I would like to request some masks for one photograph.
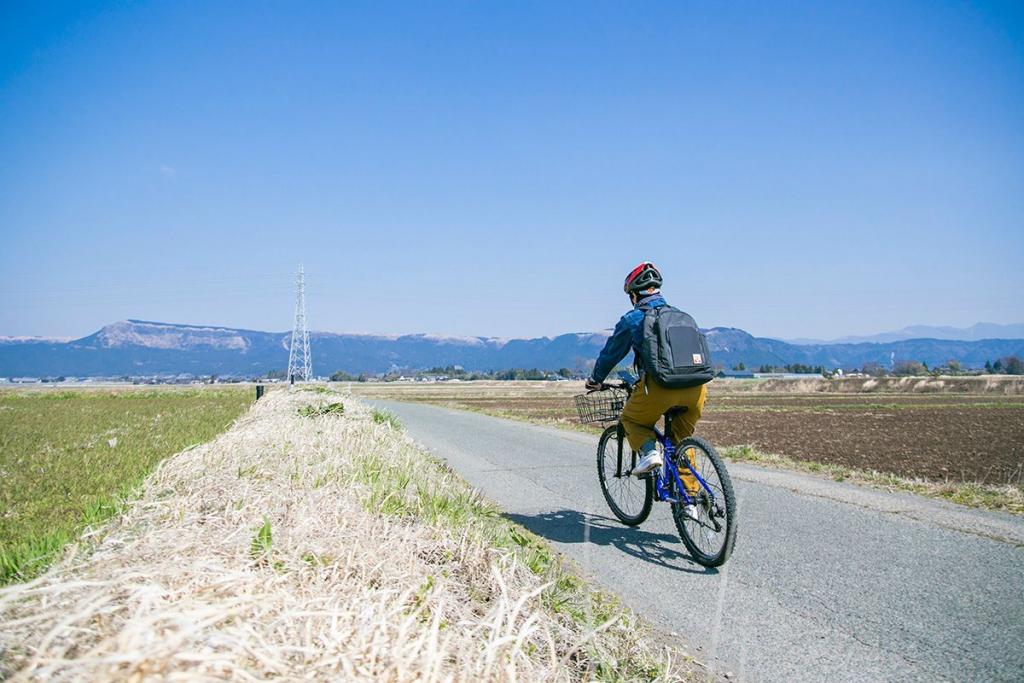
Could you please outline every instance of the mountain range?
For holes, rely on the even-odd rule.
[[[0,337],[0,377],[93,376],[206,374],[256,376],[287,367],[290,332],[273,332],[132,320],[123,320],[104,327],[92,335],[72,340],[13,337]],[[418,369],[459,364],[468,370],[583,368],[598,355],[610,332],[604,331],[525,339],[425,335],[377,335],[310,332],[311,354],[316,375],[327,375],[337,371],[379,373],[395,369]],[[741,329],[718,327],[705,330],[714,362],[728,368],[742,362],[749,367],[797,363],[851,369],[873,362],[887,367],[891,360],[920,360],[932,366],[954,359],[967,367],[979,367],[987,361],[1012,355],[1024,356],[1024,339],[989,339],[970,341],[929,338],[906,339],[879,343],[864,342],[796,344],[775,339],[754,337]]]
[[[918,325],[906,327],[900,330],[862,336],[848,336],[830,340],[800,338],[786,340],[793,344],[812,345],[854,343],[883,343],[915,339],[925,339],[971,341],[991,339],[1017,339],[1024,338],[1024,323],[1006,324],[987,323],[981,322],[966,328],[960,328],[948,326],[936,326]]]

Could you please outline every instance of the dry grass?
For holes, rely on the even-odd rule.
[[[658,647],[628,612],[565,570],[544,543],[511,525],[459,479],[415,448],[390,419],[375,416],[359,402],[344,396],[344,415],[299,416],[302,406],[337,401],[338,397],[283,390],[271,392],[220,438],[165,460],[145,482],[140,497],[108,525],[88,531],[49,572],[30,582],[0,589],[0,677],[15,680],[319,679],[413,681],[681,679],[691,675],[693,666]]]

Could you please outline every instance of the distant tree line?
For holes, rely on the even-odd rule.
[[[329,378],[330,381],[337,382],[344,382],[367,381],[368,377],[365,373],[358,375],[353,375],[340,370],[332,374]]]
[[[761,365],[757,372],[762,373],[781,373],[783,372],[795,374],[825,374],[828,372],[824,366],[818,365],[814,366],[796,363],[780,366],[765,364]]]
[[[992,374],[1001,374],[1020,375],[1024,374],[1024,361],[1016,355],[1013,355],[1002,359],[997,359],[994,363],[990,361],[986,361],[985,366],[985,372]]]
[[[486,371],[469,371],[457,365],[431,367],[425,370],[394,370],[380,374],[361,373],[357,375],[339,369],[329,377],[332,382],[394,381],[402,377],[416,379],[498,380],[503,381],[524,380],[581,379],[586,378],[586,372],[563,367],[556,371],[544,370],[536,368],[514,368]],[[897,360],[890,369],[876,362],[865,363],[859,372],[875,377],[898,376],[981,375],[982,370],[965,368],[956,359],[931,367],[927,362],[916,360]],[[797,363],[783,365],[763,364],[756,369],[757,373],[821,374],[829,377],[832,373],[825,366]],[[1015,355],[985,362],[983,372],[989,374],[1024,375],[1024,360]],[[283,380],[287,378],[285,371],[273,370],[265,374],[267,378]],[[742,372],[747,370],[747,366],[740,362],[732,366],[732,370]]]
[[[915,360],[898,360],[893,365],[891,371],[887,372],[882,366],[876,363],[868,363],[863,366],[863,373],[874,376],[884,376],[890,374],[896,376],[944,376],[975,375],[982,374],[982,370],[966,368],[957,360],[951,359],[945,363],[929,367],[928,362]],[[1002,374],[1019,375],[1024,374],[1024,362],[1018,356],[1014,355],[1004,358],[985,362],[984,373],[991,374]]]
[[[330,380],[337,382],[395,381],[400,378],[446,380],[456,379],[461,381],[484,380],[500,380],[504,381],[521,380],[544,380],[582,378],[581,374],[568,368],[562,368],[556,371],[551,371],[534,368],[527,369],[515,368],[491,371],[468,371],[460,366],[441,366],[423,370],[408,370],[402,371],[394,370],[378,375],[372,375],[365,373],[354,375],[342,370],[337,371],[330,376]]]

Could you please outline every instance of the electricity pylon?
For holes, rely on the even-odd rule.
[[[308,330],[306,320],[304,269],[301,263],[298,274],[295,313],[295,319],[290,344],[288,368],[288,377],[290,382],[301,381],[309,381],[313,378]]]

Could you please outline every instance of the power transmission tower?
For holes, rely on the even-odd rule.
[[[298,274],[295,313],[295,320],[290,345],[288,369],[288,377],[290,382],[301,381],[309,381],[313,378],[308,330],[306,320],[304,269],[301,263]]]

